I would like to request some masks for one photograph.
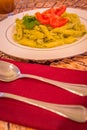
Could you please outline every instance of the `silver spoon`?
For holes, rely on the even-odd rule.
[[[54,80],[53,80],[46,78],[34,75],[28,74],[21,74],[21,73],[18,67],[11,63],[1,60],[0,61],[0,80],[3,81],[8,82],[16,80],[16,79],[25,77],[30,78],[36,79],[42,81],[56,86],[66,90],[73,93],[78,95],[81,96],[87,96],[87,85],[83,84],[74,84],[62,82]]]
[[[77,122],[82,123],[87,121],[87,110],[84,106],[80,105],[63,105],[51,103],[49,103],[37,100],[27,98],[13,94],[2,92],[0,92],[0,98],[8,98],[16,100],[27,103],[28,104],[30,104],[46,110],[48,110],[59,115],[67,118]]]

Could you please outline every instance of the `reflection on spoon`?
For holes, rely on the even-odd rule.
[[[0,80],[6,82],[14,81],[15,80],[19,78],[23,78],[23,77],[36,79],[42,81],[56,86],[66,90],[73,93],[78,95],[81,96],[87,96],[87,85],[83,84],[75,84],[62,82],[54,80],[53,80],[46,78],[30,74],[21,74],[21,73],[18,67],[11,63],[4,61],[0,60]]]

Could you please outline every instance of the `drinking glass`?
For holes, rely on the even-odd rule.
[[[0,14],[5,14],[9,13],[13,11],[15,7],[14,0],[0,0]]]

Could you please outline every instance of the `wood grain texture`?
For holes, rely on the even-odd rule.
[[[8,123],[3,121],[0,121],[0,130],[8,130]]]

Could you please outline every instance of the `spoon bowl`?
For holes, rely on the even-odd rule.
[[[25,78],[30,78],[42,81],[43,82],[45,82],[61,88],[66,90],[72,93],[76,94],[80,96],[87,96],[87,85],[83,84],[75,84],[62,82],[54,80],[39,76],[30,74],[22,74],[19,69],[18,67],[11,63],[1,60],[0,61],[0,80],[6,82],[10,82],[16,80],[20,78],[27,77]]]
[[[3,81],[8,82],[13,81],[17,79],[21,76],[21,73],[18,67],[13,64],[9,63],[10,62],[0,61],[0,80]]]

